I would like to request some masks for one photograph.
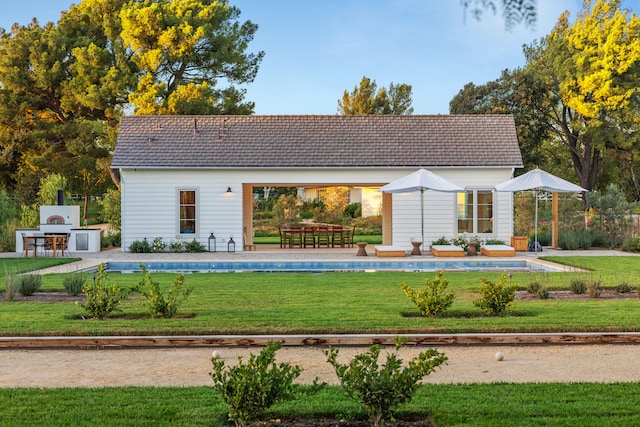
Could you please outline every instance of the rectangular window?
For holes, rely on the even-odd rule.
[[[179,190],[179,234],[195,234],[196,232],[197,219],[196,198],[197,194],[195,190]]]
[[[461,192],[457,194],[458,204],[457,202],[458,224],[458,233],[473,233],[473,221],[474,223],[473,205],[474,195],[473,191],[467,191],[465,192]]]
[[[477,233],[482,233],[484,234],[493,232],[493,193],[490,191],[477,191],[477,216],[478,220],[476,230]]]
[[[469,191],[458,193],[457,202],[458,228],[458,233],[485,234],[493,232],[493,194],[491,191],[477,190],[469,190]]]

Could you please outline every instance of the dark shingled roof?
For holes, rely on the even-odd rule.
[[[383,167],[407,167],[488,166],[523,167],[513,117],[509,115],[436,115],[380,116],[301,115],[297,116],[128,116],[122,118],[112,163],[113,168],[153,167],[216,168],[246,168]]]

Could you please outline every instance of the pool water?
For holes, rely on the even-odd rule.
[[[210,272],[365,272],[392,271],[413,272],[452,271],[485,271],[492,272],[507,271],[552,272],[561,270],[525,261],[512,261],[343,261],[293,261],[287,262],[277,261],[233,262],[148,262],[142,263],[149,272],[179,272],[183,273]],[[112,272],[132,273],[141,271],[140,263],[130,262],[107,262],[106,270]]]

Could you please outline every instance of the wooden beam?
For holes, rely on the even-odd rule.
[[[448,334],[336,334],[282,335],[245,335],[165,336],[135,336],[51,337],[0,337],[0,348],[142,348],[165,347],[195,347],[264,346],[270,341],[282,341],[284,346],[327,346],[331,345],[354,346],[367,346],[375,344],[393,345],[396,336],[409,338],[409,345],[493,345],[497,344],[524,345],[591,344],[640,344],[640,332],[559,332],[558,333]]]

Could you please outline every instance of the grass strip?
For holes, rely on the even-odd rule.
[[[574,426],[578,425],[623,426],[640,425],[640,414],[634,404],[640,397],[640,386],[636,383],[567,383],[530,384],[495,383],[489,384],[424,385],[409,404],[402,406],[396,414],[398,419],[430,419],[438,426]],[[0,389],[0,422],[3,426],[72,425],[112,426],[116,425],[139,426],[226,426],[226,407],[209,387],[127,387],[118,388]],[[295,419],[363,419],[365,413],[343,394],[339,387],[327,387],[318,394],[276,405],[266,412],[264,419],[280,419],[284,421]]]
[[[2,276],[4,281],[4,274],[13,272],[15,270],[18,274],[37,270],[69,263],[79,261],[81,258],[0,258],[0,276]]]

